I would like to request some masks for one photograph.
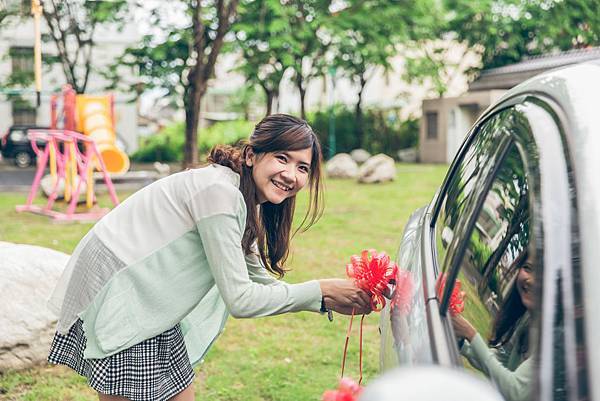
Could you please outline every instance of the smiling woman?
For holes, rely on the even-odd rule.
[[[209,166],[172,175],[155,182],[130,197],[97,223],[76,247],[49,304],[60,316],[49,358],[50,363],[67,365],[88,379],[89,385],[97,391],[101,400],[194,400],[192,365],[200,362],[222,330],[229,314],[241,318],[266,316],[299,311],[325,312],[329,309],[345,314],[370,312],[370,297],[350,281],[341,279],[313,280],[297,284],[289,284],[275,279],[269,272],[283,278],[288,254],[296,195],[303,187],[309,187],[309,205],[302,226],[309,227],[319,218],[322,209],[321,150],[315,134],[306,122],[288,115],[279,114],[267,117],[257,124],[247,143],[239,148],[220,146],[211,151]]]

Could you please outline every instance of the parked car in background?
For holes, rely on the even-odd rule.
[[[16,166],[24,168],[34,164],[36,156],[27,133],[31,130],[40,129],[47,129],[47,127],[42,127],[26,125],[15,125],[10,127],[4,136],[0,140],[0,150],[2,157],[8,160],[13,160]],[[41,147],[45,146],[45,142],[39,140],[38,145]]]
[[[430,204],[414,212],[405,228],[397,258],[398,265],[409,273],[395,280],[400,284],[410,276],[413,296],[399,305],[398,293],[382,312],[380,324],[381,337],[380,360],[383,371],[398,366],[431,364],[460,369],[490,381],[505,400],[600,400],[600,348],[593,341],[600,333],[600,258],[600,63],[589,63],[545,73],[512,89],[497,103],[484,112],[467,135],[444,180]],[[464,311],[455,305],[464,292]]]

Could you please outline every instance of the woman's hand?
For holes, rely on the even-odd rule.
[[[354,315],[367,314],[371,312],[371,297],[363,290],[355,286],[353,281],[345,279],[325,279],[318,281],[321,287],[321,291],[327,308],[342,314],[351,315],[354,308]]]
[[[477,332],[470,322],[464,318],[460,315],[451,316],[451,319],[455,334],[458,338],[462,338],[466,339],[470,342],[472,341]]]

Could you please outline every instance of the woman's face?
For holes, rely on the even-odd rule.
[[[268,201],[274,204],[279,204],[287,198],[294,196],[307,184],[309,178],[312,153],[311,147],[302,150],[273,152],[269,153],[255,154],[250,150],[246,159],[246,164],[253,167],[252,172],[259,203],[263,203]]]
[[[527,260],[524,264],[519,270],[517,278],[517,289],[521,298],[523,304],[530,312],[533,308],[534,304],[533,292],[534,282],[534,277],[532,269],[531,261]]]

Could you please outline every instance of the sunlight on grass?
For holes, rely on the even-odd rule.
[[[320,400],[324,389],[335,388],[340,371],[343,346],[349,318],[337,315],[332,323],[322,316],[310,313],[298,313],[267,318],[243,320],[230,319],[222,336],[196,371],[197,400],[255,401],[262,400],[293,401]],[[366,248],[373,248],[395,255],[404,224],[415,209],[428,203],[444,176],[447,166],[400,164],[396,182],[376,185],[361,185],[352,181],[326,180],[326,207],[324,217],[307,232],[298,235],[293,242],[293,251],[287,265],[291,270],[285,278],[290,282],[298,282],[315,278],[344,277],[346,264],[351,256]],[[53,224],[45,217],[14,212],[14,205],[25,202],[24,194],[0,194],[0,240],[40,245],[70,253],[79,240],[90,228],[90,224]],[[10,372],[0,376],[0,400],[93,400],[93,394],[82,379],[66,368],[43,366],[20,372]],[[377,373],[379,348],[378,315],[374,313],[365,318],[364,337],[364,382],[368,383]],[[345,371],[352,377],[358,378],[358,324],[354,324]],[[299,196],[297,219],[298,224],[306,205],[306,192]]]

